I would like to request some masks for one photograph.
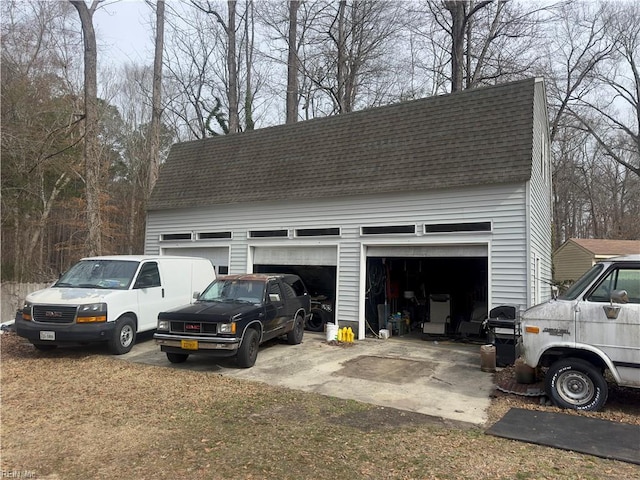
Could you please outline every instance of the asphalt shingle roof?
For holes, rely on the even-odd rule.
[[[617,240],[595,239],[585,239],[573,238],[569,240],[572,241],[595,255],[623,255],[640,254],[640,240]]]
[[[175,144],[162,168],[148,206],[148,210],[156,210],[271,200],[293,200],[395,192],[420,191],[484,184],[526,182],[531,176],[535,78],[521,81],[417,100],[335,116],[266,128],[237,134]]]

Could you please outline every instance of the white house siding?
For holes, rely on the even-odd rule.
[[[528,247],[529,269],[530,273],[529,280],[527,306],[548,300],[551,296],[552,268],[551,260],[552,224],[552,214],[550,148],[548,141],[548,123],[546,115],[547,110],[543,84],[539,82],[535,86],[536,90],[534,107],[536,111],[533,136],[532,169],[531,179],[528,185],[528,234],[529,242]]]
[[[526,198],[526,185],[493,185],[394,195],[376,195],[372,185],[372,195],[349,198],[256,204],[238,204],[194,208],[186,210],[164,210],[148,212],[145,254],[158,254],[164,246],[160,239],[163,234],[194,232],[193,239],[182,242],[185,247],[198,245],[197,232],[231,231],[234,239],[219,240],[221,245],[231,245],[229,273],[239,273],[251,271],[251,247],[266,245],[296,246],[335,245],[338,241],[337,296],[336,312],[339,320],[365,322],[360,300],[364,296],[361,271],[365,245],[377,242],[393,245],[487,244],[489,253],[489,307],[504,304],[527,305]],[[492,222],[492,232],[474,232],[431,234],[423,234],[423,224],[474,222]],[[361,235],[361,226],[406,225],[417,224],[417,233],[413,235]],[[293,238],[293,230],[297,228],[336,228],[342,229],[340,237]],[[289,229],[289,238],[248,238],[248,231]],[[206,240],[208,246],[216,245],[216,241]],[[173,248],[180,242],[170,242]]]

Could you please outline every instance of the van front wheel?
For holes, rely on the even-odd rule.
[[[109,341],[109,348],[112,353],[116,355],[126,354],[131,350],[135,342],[136,333],[135,322],[131,317],[126,316],[119,319],[116,323],[116,327],[112,337]]]
[[[560,359],[552,365],[546,373],[545,384],[547,394],[556,406],[562,408],[589,411],[598,411],[605,405],[608,395],[608,387],[603,375],[599,370],[590,363],[584,360],[576,358]]]

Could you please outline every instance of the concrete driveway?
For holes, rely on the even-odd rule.
[[[480,370],[480,345],[451,342],[437,342],[405,337],[400,338],[359,340],[347,346],[327,344],[325,334],[305,332],[301,345],[289,345],[284,341],[272,341],[261,346],[255,367],[247,369],[238,368],[232,359],[217,359],[201,355],[192,355],[184,364],[171,364],[152,339],[139,342],[128,354],[117,357],[129,361],[179,369],[213,372],[233,377],[275,385],[429,415],[452,421],[481,425],[486,422],[490,395],[494,388],[493,375]]]

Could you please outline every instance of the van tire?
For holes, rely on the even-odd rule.
[[[166,352],[167,359],[172,363],[175,364],[184,363],[187,359],[189,355],[187,354],[178,353]]]
[[[608,386],[601,371],[585,360],[574,358],[567,358],[556,361],[548,370],[545,379],[545,391],[554,404],[561,408],[588,411],[598,411],[605,405],[608,395]]]
[[[129,316],[124,316],[117,320],[115,329],[112,337],[109,341],[109,348],[111,352],[116,355],[120,355],[128,353],[132,348],[135,343],[136,335],[136,328],[134,320]]]
[[[257,357],[259,346],[259,336],[257,331],[252,328],[248,328],[245,333],[237,354],[236,360],[238,365],[243,368],[250,368],[255,364]]]

